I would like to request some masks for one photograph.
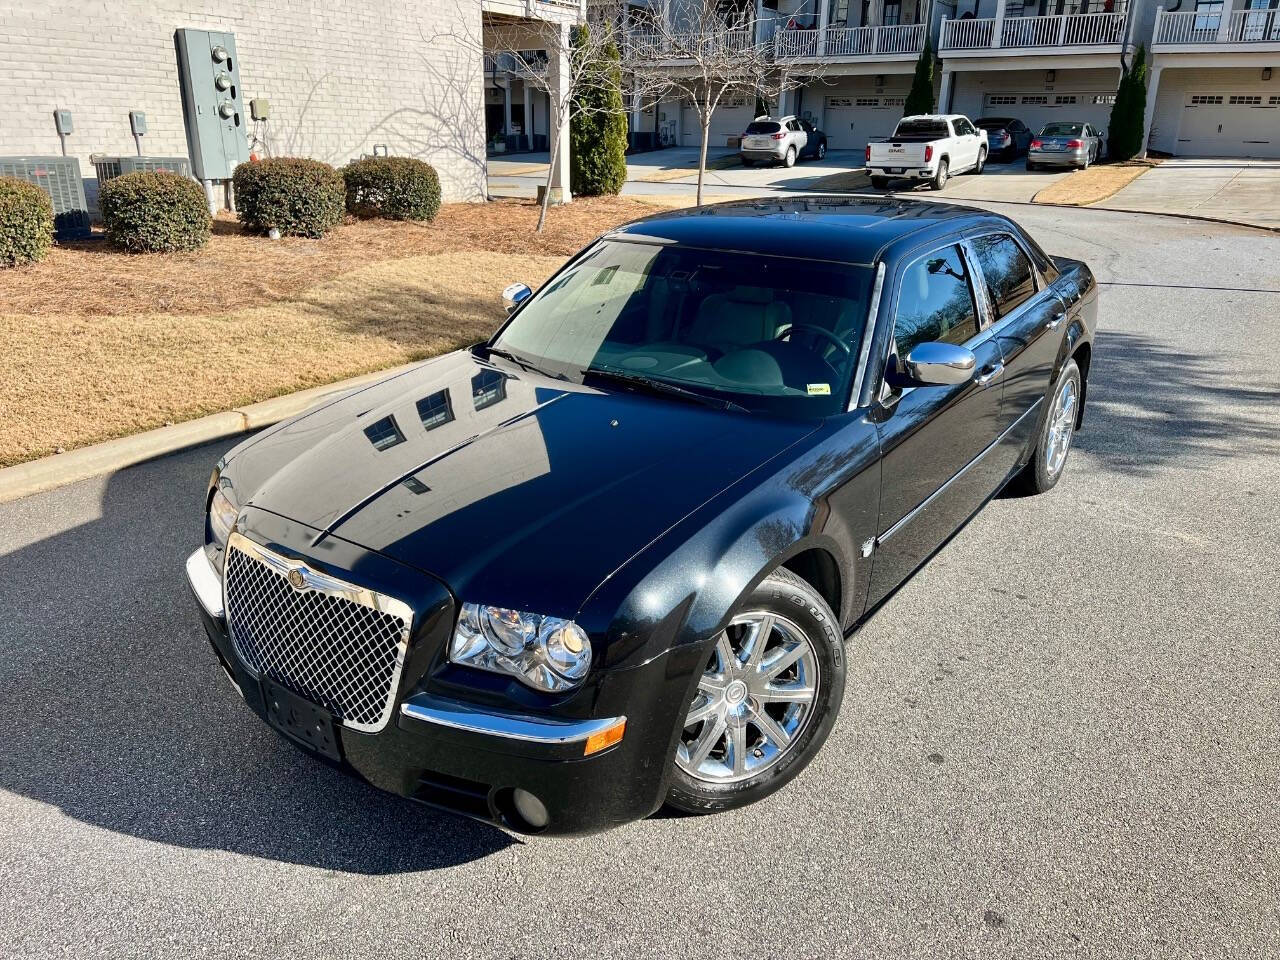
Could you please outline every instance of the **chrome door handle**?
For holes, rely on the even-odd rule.
[[[1048,325],[1048,330],[1055,330],[1067,319],[1067,312],[1063,310],[1063,312],[1056,314],[1053,320]]]
[[[981,374],[976,377],[974,382],[979,386],[986,386],[998,377],[1004,371],[1004,365],[1001,361],[983,370]]]

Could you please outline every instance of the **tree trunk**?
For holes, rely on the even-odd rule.
[[[702,123],[697,186],[696,205],[700,207],[703,203],[703,191],[709,138],[710,114],[706,113]]]
[[[560,133],[558,132],[548,137],[550,141],[549,164],[541,206],[535,232],[540,233],[543,229],[546,220],[557,158],[560,145]]]

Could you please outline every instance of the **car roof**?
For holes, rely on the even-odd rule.
[[[992,222],[1007,225],[1010,221],[986,210],[948,203],[892,198],[833,196],[810,196],[777,200],[744,200],[686,209],[667,211],[624,225],[604,235],[610,239],[664,243],[719,250],[736,251],[865,265],[874,263],[888,246],[901,241],[910,248],[937,235],[952,235],[968,227]]]

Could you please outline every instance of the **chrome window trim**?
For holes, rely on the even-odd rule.
[[[256,681],[262,677],[245,659],[236,640],[227,600],[226,562],[233,548],[259,561],[287,579],[292,571],[297,571],[302,575],[303,588],[346,600],[398,618],[403,625],[396,647],[395,662],[389,684],[387,700],[377,721],[371,724],[358,723],[345,718],[340,721],[342,726],[363,732],[378,732],[385,728],[393,714],[414,621],[413,609],[404,601],[348,582],[310,568],[307,563],[280,555],[257,543],[237,531],[232,532],[224,552],[224,573],[222,577],[222,602],[232,646],[241,665]]]
[[[875,325],[879,312],[885,276],[885,265],[882,259],[877,265],[866,323],[864,329],[854,381],[847,409],[851,411],[858,407],[865,381],[871,346],[875,332]]]
[[[877,538],[877,546],[882,545],[907,524],[954,483],[975,466],[1009,434],[1030,415],[1036,410],[1044,398],[1039,396],[1035,402],[993,441],[955,474],[924,500],[891,526],[888,530]]]
[[[625,716],[577,721],[560,721],[515,714],[507,714],[484,710],[466,704],[423,697],[405,701],[401,706],[401,715],[414,720],[475,734],[546,745],[561,745],[581,742],[626,720]]]

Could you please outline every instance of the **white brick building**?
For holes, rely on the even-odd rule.
[[[485,189],[484,100],[482,59],[466,43],[448,38],[481,35],[482,0],[364,0],[221,0],[0,0],[0,155],[53,155],[61,151],[52,116],[56,108],[71,110],[75,129],[66,146],[87,178],[93,176],[90,153],[134,154],[128,111],[145,111],[148,127],[143,153],[158,156],[187,155],[174,40],[177,27],[234,32],[244,98],[265,97],[272,107],[264,138],[271,154],[311,156],[338,166],[385,143],[391,152],[424,158],[439,171],[447,200],[481,199]]]

